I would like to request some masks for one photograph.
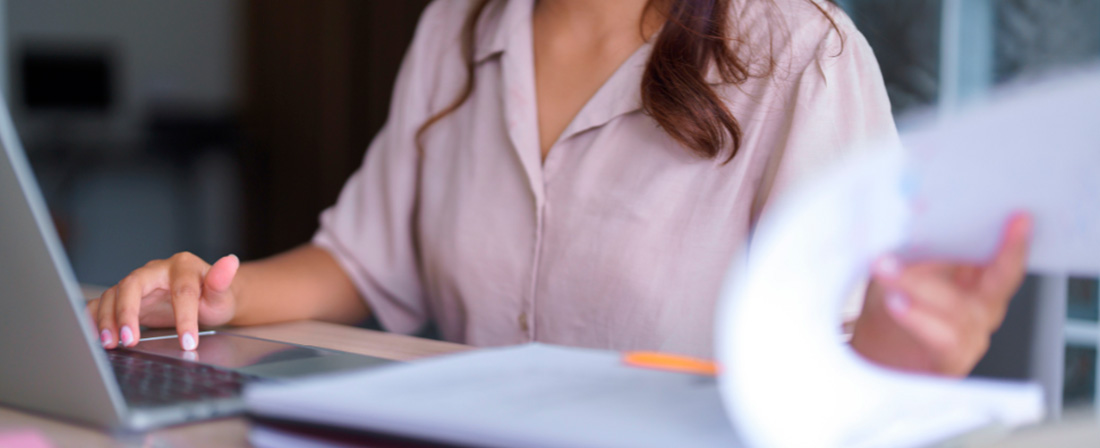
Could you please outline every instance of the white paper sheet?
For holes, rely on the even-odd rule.
[[[724,401],[740,439],[752,446],[787,447],[822,446],[921,446],[988,424],[1012,426],[1040,420],[1042,413],[1042,390],[1032,384],[972,380],[958,381],[898,373],[867,364],[846,345],[836,341],[837,317],[850,285],[866,275],[874,258],[897,250],[910,259],[985,261],[995,252],[1005,221],[1014,210],[1029,210],[1036,218],[1029,266],[1034,270],[1100,273],[1100,71],[1055,83],[1032,87],[978,109],[903,136],[905,151],[896,148],[870,152],[781,200],[759,226],[752,250],[732,271],[740,276],[725,287],[716,333],[717,354],[724,368],[721,380]]]
[[[422,439],[479,446],[522,447],[734,447],[737,443],[723,409],[715,378],[642,369],[623,365],[620,353],[532,344],[518,347],[491,349],[425,360],[420,362],[288,384],[259,385],[246,390],[248,409],[261,415],[378,431]]]

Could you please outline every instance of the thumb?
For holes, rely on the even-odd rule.
[[[1000,295],[1011,294],[1016,288],[1026,272],[1026,268],[1033,222],[1031,215],[1026,213],[1017,213],[1009,220],[1002,238],[1001,246],[998,253],[985,270],[982,280],[982,285],[986,290],[998,292]]]
[[[227,293],[240,265],[239,259],[234,255],[228,255],[218,260],[210,267],[205,275],[203,284],[204,294],[208,300],[218,300]]]

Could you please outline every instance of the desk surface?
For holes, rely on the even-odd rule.
[[[144,434],[115,437],[100,430],[69,423],[0,406],[0,431],[33,429],[41,433],[56,447],[167,447],[180,448],[203,447],[247,447],[248,421],[242,417],[221,419],[162,429]],[[281,324],[223,330],[229,332],[275,340],[315,346],[397,360],[409,360],[465,350],[467,346],[313,321],[303,321]],[[1075,419],[1056,425],[1027,429],[1006,440],[1001,440],[991,446],[1007,448],[1040,446],[1095,447],[1100,439],[1100,428],[1095,417]]]
[[[162,429],[139,435],[116,437],[96,429],[60,421],[0,406],[0,433],[12,430],[32,429],[39,431],[56,447],[117,447],[128,446],[177,447],[181,448],[217,446],[222,447],[247,447],[247,420],[242,417],[215,420]],[[302,321],[274,325],[229,329],[227,332],[357,353],[395,360],[408,360],[465,350],[467,346],[313,321]]]

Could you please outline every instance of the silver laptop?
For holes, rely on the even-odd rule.
[[[103,350],[85,313],[85,301],[57,235],[14,128],[6,103],[0,100],[0,143],[4,156],[0,158],[0,404],[103,427],[126,430],[139,430],[242,412],[240,393],[244,384],[254,381],[276,381],[291,377],[390,363],[384,359],[215,332],[203,332],[199,351],[183,352],[173,334],[143,339],[134,349]]]

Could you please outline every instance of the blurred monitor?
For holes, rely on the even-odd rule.
[[[110,108],[112,100],[112,78],[110,58],[107,51],[101,51],[81,49],[52,49],[27,49],[22,53],[21,66],[22,91],[24,105],[28,111],[61,111],[102,112]]]

